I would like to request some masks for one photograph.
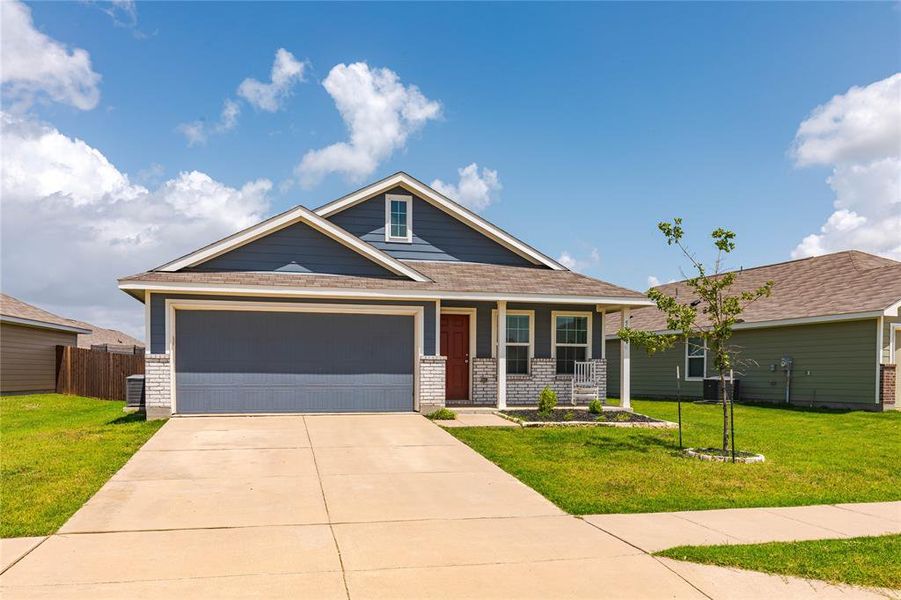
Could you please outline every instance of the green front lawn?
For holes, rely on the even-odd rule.
[[[669,511],[762,506],[784,506],[847,502],[901,500],[901,469],[897,468],[901,450],[901,412],[881,413],[821,411],[754,406],[735,406],[737,448],[765,454],[765,464],[727,464],[707,462],[679,456],[676,430],[593,428],[458,428],[449,432],[572,514]],[[683,404],[684,441],[687,446],[720,446],[722,414],[720,406]],[[635,411],[675,422],[677,403],[669,401],[633,401]]]
[[[688,546],[672,548],[655,554],[675,559],[821,580],[867,586],[901,589],[901,534],[888,536],[794,542],[781,542],[746,545]]]
[[[54,394],[0,397],[0,528],[0,537],[47,535],[55,531],[102,486],[164,422],[160,421],[147,422],[137,415],[124,415],[122,402]]]

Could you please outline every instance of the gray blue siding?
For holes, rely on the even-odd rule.
[[[396,275],[340,243],[303,223],[296,223],[209,260],[191,269],[205,271],[268,271],[333,274],[382,277],[396,277]]]
[[[329,217],[332,222],[397,259],[472,262],[519,266],[534,266],[530,262],[413,194],[412,213],[413,243],[385,242],[385,194],[381,194]],[[386,193],[412,195],[408,190],[397,188]]]
[[[385,301],[361,299],[308,299],[260,297],[173,294],[151,294],[151,316],[149,340],[151,353],[165,353],[165,299],[187,299],[229,301],[286,302],[299,303],[362,304],[400,306],[422,306],[424,310],[423,350],[426,355],[435,355],[435,303],[427,301]],[[356,338],[343,339],[345,344],[353,344],[357,342]]]

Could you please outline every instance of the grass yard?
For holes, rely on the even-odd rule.
[[[45,535],[54,532],[104,484],[165,421],[145,422],[141,416],[123,414],[123,402],[54,394],[0,397],[0,522],[0,537]]]
[[[888,536],[794,542],[782,542],[747,545],[693,546],[676,547],[655,554],[680,560],[816,579],[858,585],[901,589],[901,563],[898,559],[901,554],[901,534]]]
[[[901,412],[882,413],[821,411],[759,406],[735,406],[737,448],[765,454],[765,464],[712,463],[683,457],[678,453],[677,430],[623,429],[604,427],[580,428],[460,428],[447,431],[572,514],[649,512],[761,506],[786,506],[846,502],[901,500],[901,472],[897,462],[901,452]],[[718,405],[683,404],[683,431],[685,446],[720,446],[722,413]],[[677,403],[670,401],[632,401],[635,411],[675,422]]]

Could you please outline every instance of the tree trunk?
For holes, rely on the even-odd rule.
[[[721,369],[719,373],[720,375],[720,394],[723,411],[723,429],[722,436],[723,452],[726,453],[729,447],[729,418],[727,398],[726,381],[725,371]]]

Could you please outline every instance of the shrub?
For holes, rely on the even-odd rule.
[[[591,414],[599,415],[603,413],[603,404],[598,398],[594,398],[589,404],[588,409]]]
[[[538,413],[544,415],[549,415],[556,406],[557,404],[557,393],[547,386],[539,393],[538,404]]]
[[[621,411],[617,413],[615,417],[616,421],[622,422],[626,422],[630,421],[631,417],[629,413],[625,411]]]
[[[564,415],[563,420],[566,421],[570,421],[574,420],[576,414],[572,411],[567,411]]]
[[[427,415],[428,418],[434,420],[455,420],[456,414],[451,410],[447,408],[443,407]]]

